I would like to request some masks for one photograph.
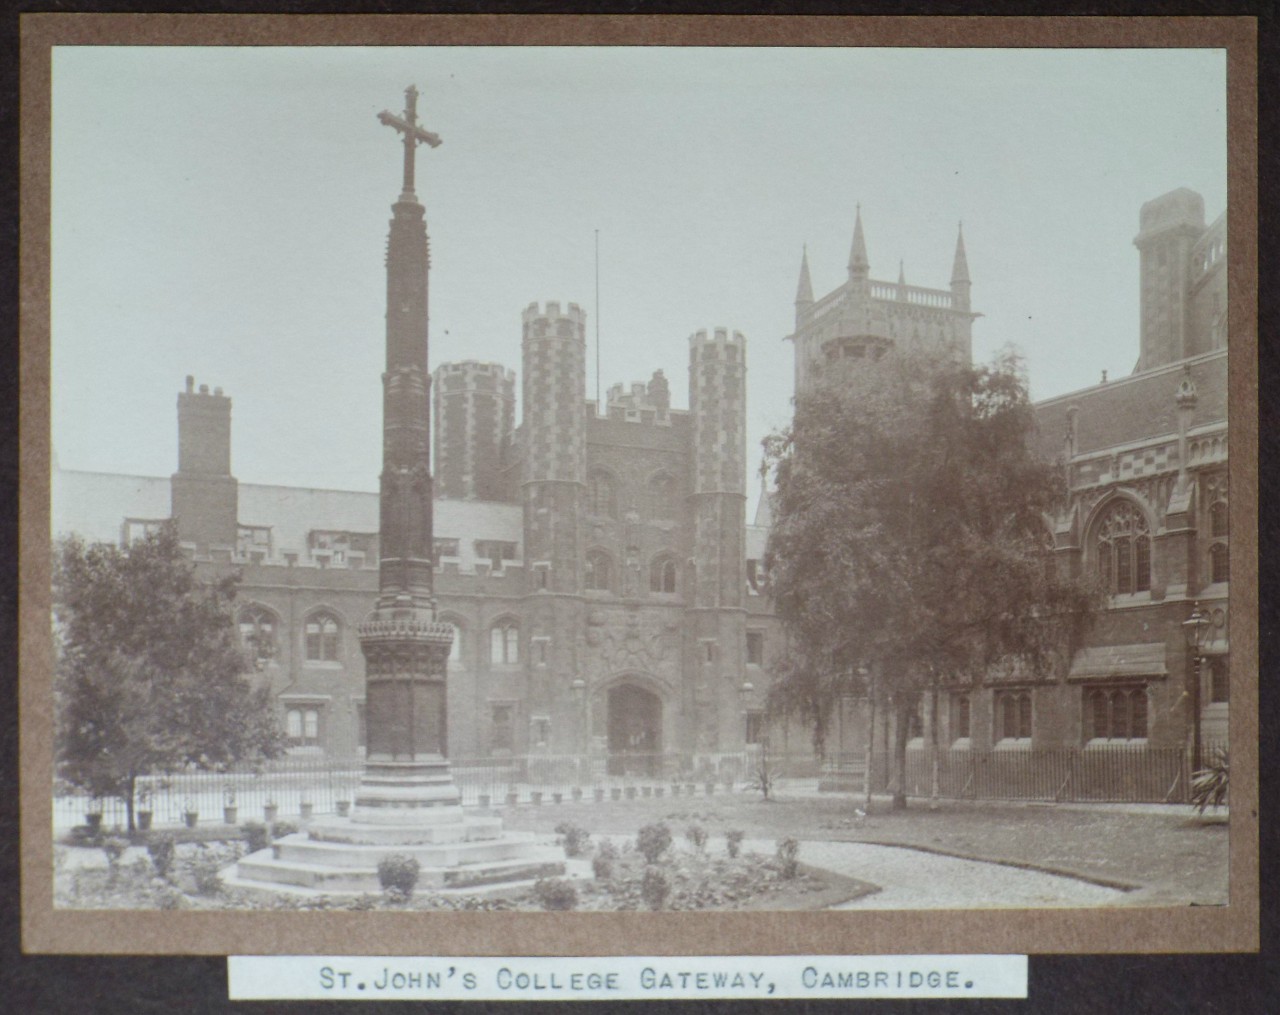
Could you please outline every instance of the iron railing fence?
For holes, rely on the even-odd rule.
[[[1093,745],[1085,748],[961,750],[909,749],[905,777],[908,796],[932,796],[936,759],[937,796],[964,799],[1185,803],[1189,797],[1192,761],[1187,749]],[[762,755],[759,746],[692,757],[678,753],[592,754],[540,754],[450,758],[452,776],[466,805],[495,806],[579,799],[624,799],[662,794],[671,796],[748,789],[757,777]],[[187,770],[143,776],[138,782],[137,807],[145,790],[155,826],[181,825],[188,810],[196,812],[198,824],[221,823],[228,816],[223,808],[235,806],[234,823],[265,820],[267,804],[275,804],[277,819],[296,820],[307,810],[316,815],[335,813],[340,801],[353,801],[364,767],[364,758],[295,754],[258,767],[241,766],[222,772]],[[777,789],[824,786],[850,792],[865,792],[866,753],[862,751],[816,757],[810,752],[767,752],[768,771]],[[62,830],[84,823],[90,810],[100,809],[104,828],[124,828],[127,822],[124,802],[115,798],[96,801],[73,791],[54,796],[54,827]],[[872,792],[883,793],[892,790],[890,755],[878,750],[872,760]],[[1202,763],[1208,764],[1218,745],[1210,743],[1202,747]]]
[[[1193,762],[1190,750],[1181,747],[1161,748],[1115,743],[1063,748],[909,749],[906,760],[905,787],[906,795],[969,799],[1054,801],[1059,802],[1182,803],[1189,801]],[[877,749],[872,759],[871,786],[873,793],[886,793],[896,789],[891,753]],[[837,756],[827,770],[861,776],[867,767],[865,751]],[[1208,765],[1220,744],[1202,744],[1201,765]]]
[[[508,803],[553,802],[558,793],[562,800],[704,793],[745,787],[756,774],[759,749],[702,754],[695,760],[678,753],[550,754],[450,758],[451,775],[466,805],[498,806]],[[339,758],[320,754],[296,754],[255,767],[241,766],[219,772],[192,769],[149,775],[138,779],[135,806],[140,808],[143,792],[148,793],[153,825],[182,825],[188,811],[197,813],[197,824],[224,823],[226,806],[235,806],[234,823],[265,820],[265,806],[274,803],[276,820],[297,820],[305,809],[316,815],[334,813],[340,801],[353,801],[365,765],[362,757]],[[64,829],[85,823],[87,812],[100,809],[106,829],[127,826],[125,802],[114,798],[95,800],[70,790],[54,796],[54,826]],[[770,766],[775,778],[816,776],[818,763],[811,755],[786,755],[770,752]]]

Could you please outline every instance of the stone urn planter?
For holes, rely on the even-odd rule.
[[[627,786],[625,789],[625,795],[628,800],[635,799],[637,792],[637,787],[633,786]]]
[[[335,804],[336,814],[341,817],[348,817],[351,809],[351,800],[338,800]]]
[[[561,804],[563,801],[563,792],[554,792],[552,797],[555,804]]]
[[[269,825],[273,823],[277,820],[279,811],[277,803],[269,802],[264,804],[263,810],[265,823]]]
[[[595,802],[602,802],[605,797],[605,791],[603,787],[596,787],[593,793]]]
[[[651,797],[652,793],[652,787],[647,785],[642,787],[641,788],[641,796],[645,798]]]
[[[611,787],[610,796],[612,800],[616,801],[622,799],[622,789],[619,787]]]
[[[313,804],[308,801],[300,802],[300,818],[305,821],[311,819],[313,812]]]
[[[681,786],[677,783],[673,783],[671,786],[672,797],[679,797],[681,790]]]
[[[140,810],[136,812],[136,818],[137,826],[139,831],[149,831],[152,825],[153,817],[153,812],[150,810]]]
[[[491,803],[491,794],[478,794],[478,806],[482,808],[488,808]]]
[[[224,808],[224,823],[228,825],[234,825],[237,823],[238,809],[237,805],[226,805]]]
[[[194,828],[197,826],[198,818],[198,812],[194,811],[185,811],[183,815],[184,822],[187,828]]]
[[[506,802],[508,806],[516,806],[518,802],[518,793],[515,791],[509,791],[506,796]]]
[[[661,786],[657,786],[653,788],[653,792],[655,797],[660,798],[664,796],[665,792],[665,787]]]
[[[572,799],[576,802],[581,800],[583,796],[583,791],[581,787],[574,787],[571,791]]]
[[[542,803],[542,799],[543,795],[542,791],[531,791],[530,795],[532,803],[536,806],[540,806]]]
[[[96,835],[101,829],[103,819],[103,815],[101,811],[91,811],[85,813],[85,821],[90,831]]]

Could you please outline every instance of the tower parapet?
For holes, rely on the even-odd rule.
[[[526,559],[534,563],[547,592],[578,593],[581,550],[579,523],[586,476],[586,416],[584,410],[586,383],[586,314],[575,302],[562,309],[559,302],[549,301],[543,310],[535,301],[522,313],[523,477],[522,488],[525,511]]]
[[[231,473],[230,454],[231,426],[231,401],[219,387],[210,392],[208,385],[202,383],[197,391],[193,376],[187,376],[185,390],[179,393],[177,401],[179,445],[178,469],[171,479],[171,515],[175,521],[180,539],[195,546],[197,554],[208,554],[211,547],[234,549],[237,535],[238,483]]]
[[[515,426],[515,372],[498,363],[464,362],[442,364],[433,373],[435,441],[435,493],[441,498],[479,500],[507,500],[511,494],[504,481],[505,453]]]

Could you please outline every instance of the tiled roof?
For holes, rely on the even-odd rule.
[[[1055,459],[1063,454],[1069,408],[1078,405],[1076,454],[1087,453],[1177,432],[1175,394],[1185,365],[1190,364],[1192,378],[1197,390],[1197,402],[1190,424],[1192,428],[1226,419],[1227,403],[1227,352],[1221,350],[1178,363],[1126,377],[1037,403],[1035,407],[1040,429],[1037,448],[1047,459]]]

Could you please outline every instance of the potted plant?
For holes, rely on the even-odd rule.
[[[506,797],[506,802],[508,806],[516,806],[518,802],[518,792],[514,789],[509,788]]]
[[[553,792],[553,802],[556,804],[561,804],[563,800],[563,793],[558,791]]]
[[[583,789],[579,786],[574,786],[571,790],[572,799],[576,802],[581,800],[583,796]]]
[[[86,824],[91,832],[95,835],[99,833],[101,829],[103,818],[103,807],[101,799],[97,797],[92,797],[88,804],[85,816]]]
[[[264,822],[269,826],[277,820],[279,810],[278,805],[272,798],[268,798],[264,804],[263,810],[264,812]]]
[[[601,802],[604,800],[605,792],[604,788],[598,786],[594,788],[593,794],[595,802]]]
[[[672,797],[679,797],[681,790],[681,786],[679,783],[673,782],[671,786]]]
[[[340,799],[335,802],[335,807],[337,815],[341,817],[346,817],[349,815],[352,803],[349,799]]]
[[[530,794],[531,800],[534,805],[541,805],[543,795],[542,791],[531,791]]]
[[[234,825],[237,823],[238,809],[236,802],[236,793],[235,788],[229,784],[225,786],[223,794],[224,806],[223,810],[224,814],[224,823],[228,825]]]
[[[138,794],[137,800],[136,823],[139,831],[149,831],[153,821],[152,798],[152,790],[148,787],[143,787]]]
[[[478,806],[482,808],[488,808],[491,804],[491,794],[485,793],[480,793],[478,796]]]
[[[622,799],[622,787],[615,786],[611,787],[610,794],[611,799],[615,801]]]
[[[313,811],[313,804],[305,794],[300,801],[300,819],[304,821],[311,819]]]
[[[184,800],[183,809],[183,818],[185,823],[188,828],[195,828],[198,820],[198,811],[195,802],[192,797],[188,797]]]

